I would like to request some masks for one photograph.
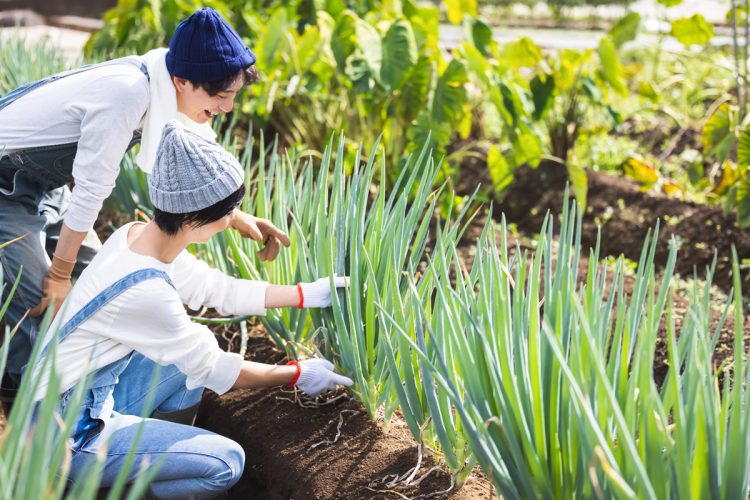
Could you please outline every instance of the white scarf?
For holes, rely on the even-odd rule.
[[[177,110],[176,91],[170,75],[167,69],[165,59],[168,49],[158,47],[141,56],[149,72],[149,105],[143,120],[142,137],[139,151],[136,157],[136,164],[149,175],[152,171],[161,137],[163,127],[170,120],[177,119],[190,130],[209,140],[215,140],[216,136],[209,122],[199,124]]]

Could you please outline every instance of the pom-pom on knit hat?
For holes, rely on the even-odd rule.
[[[171,121],[166,124],[163,130],[152,174],[149,179],[149,192],[154,206],[164,212],[178,214],[199,211],[227,198],[241,186],[244,180],[243,171],[236,158],[215,142],[207,140],[183,127],[179,122]]]
[[[170,75],[196,82],[210,82],[224,80],[234,75],[243,68],[255,63],[257,57],[242,41],[237,32],[215,10],[206,7],[198,10],[179,24],[169,43],[169,50],[166,56],[166,65]]]

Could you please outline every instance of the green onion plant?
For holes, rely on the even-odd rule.
[[[671,284],[677,249],[672,243],[663,276],[657,280],[654,263],[656,235],[646,239],[631,295],[624,292],[623,261],[618,259],[607,286],[608,267],[598,262],[598,247],[590,251],[586,279],[579,280],[581,220],[574,209],[564,211],[557,245],[553,245],[552,218],[547,216],[533,255],[508,253],[504,220],[498,238],[489,222],[485,228],[471,273],[459,273],[455,254],[432,268],[441,275],[431,293],[425,294],[421,282],[412,286],[409,304],[416,307],[406,318],[381,305],[382,318],[405,345],[398,352],[413,352],[419,359],[419,386],[434,387],[437,401],[448,400],[455,417],[437,405],[430,406],[432,422],[441,422],[445,429],[436,433],[443,444],[459,442],[450,432],[460,429],[472,454],[504,498],[746,498],[750,476],[750,447],[746,351],[743,343],[742,306],[737,259],[734,255],[735,288],[733,303],[727,304],[716,325],[712,324],[709,288],[713,267],[708,270],[708,284],[694,290],[680,330],[676,331]],[[734,309],[735,339],[733,365],[720,371],[713,367],[711,354],[732,305]],[[658,385],[652,372],[659,325],[666,325],[670,368],[662,385]],[[455,268],[455,284],[448,283],[449,261]]]
[[[352,157],[345,153],[343,137],[335,151],[331,139],[318,166],[309,159],[302,163],[293,151],[282,156],[275,146],[267,152],[262,143],[257,160],[252,161],[253,142],[246,145],[241,161],[247,167],[248,197],[242,208],[249,213],[269,219],[290,235],[291,247],[283,250],[275,261],[261,264],[254,255],[258,244],[228,231],[203,246],[192,249],[212,265],[245,278],[288,284],[336,275],[350,276],[349,287],[334,297],[332,308],[326,311],[289,309],[269,312],[262,320],[275,341],[291,355],[314,350],[335,361],[355,379],[355,391],[373,418],[381,412],[387,421],[396,406],[396,394],[389,381],[391,374],[386,365],[388,343],[381,341],[387,334],[378,319],[376,301],[395,305],[399,300],[397,296],[408,291],[408,270],[418,268],[424,261],[438,194],[432,188],[440,166],[433,161],[426,148],[409,160],[389,194],[385,191],[386,165],[377,143],[366,159],[360,147]],[[441,237],[456,242],[460,235],[460,221],[466,218],[465,210]]]
[[[68,60],[60,50],[44,41],[30,41],[17,30],[13,33],[0,35],[0,96],[4,95],[21,85],[38,80],[53,74],[80,65],[80,60]]]

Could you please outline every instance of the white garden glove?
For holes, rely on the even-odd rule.
[[[349,378],[333,371],[334,365],[326,359],[307,359],[299,362],[300,374],[295,386],[311,397],[315,397],[322,393],[335,389],[337,385],[351,386],[354,382]]]
[[[329,307],[332,302],[330,290],[330,282],[328,277],[324,277],[310,283],[298,283],[299,301],[299,308],[316,308]],[[348,286],[348,277],[334,277],[334,285],[336,288]]]

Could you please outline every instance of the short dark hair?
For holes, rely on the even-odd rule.
[[[260,80],[260,72],[253,64],[242,69],[237,73],[223,80],[208,82],[198,82],[190,81],[194,88],[203,88],[210,96],[214,96],[222,92],[229,90],[234,82],[239,78],[243,79],[242,87],[252,84]]]
[[[170,236],[176,234],[184,224],[197,228],[212,223],[231,213],[236,208],[239,206],[245,194],[245,187],[243,183],[237,190],[226,198],[210,206],[198,211],[179,214],[168,213],[155,208],[153,220],[162,231]]]

